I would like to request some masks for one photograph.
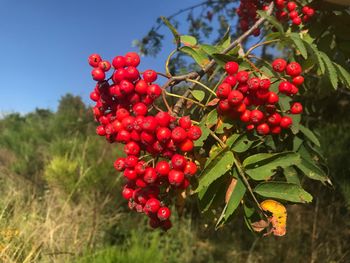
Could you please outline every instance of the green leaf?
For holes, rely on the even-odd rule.
[[[191,56],[200,67],[203,68],[208,64],[209,60],[205,52],[200,49],[187,46],[184,46],[179,49],[179,50],[186,54]]]
[[[281,153],[272,154],[266,153],[261,153],[253,155],[249,157],[244,160],[243,165],[246,169],[246,173],[254,180],[265,180],[269,178],[273,175],[273,171],[279,167],[285,168],[289,166],[299,164],[301,160],[299,154],[292,152],[285,152]]]
[[[300,164],[297,165],[297,166],[303,173],[303,174],[311,179],[320,181],[323,182],[321,183],[330,182],[329,178],[327,176],[324,171],[314,164],[309,162],[304,159],[302,159]]]
[[[231,61],[235,61],[237,58],[232,56],[218,53],[214,53],[211,55],[218,65],[224,66],[227,62]]]
[[[335,90],[337,87],[338,79],[337,72],[332,62],[326,53],[322,52],[320,52],[321,57],[324,62],[326,66],[326,72],[329,79],[330,80],[333,87]]]
[[[284,175],[288,183],[292,183],[300,186],[300,181],[298,175],[298,173],[294,167],[290,166],[283,169],[284,171]]]
[[[321,74],[324,74],[325,72],[325,65],[322,59],[321,54],[316,45],[309,43],[305,41],[304,40],[304,44],[306,44],[306,46],[311,54],[314,56],[319,67]]]
[[[278,103],[282,111],[286,112],[287,111],[290,109],[290,102],[292,101],[292,97],[291,99],[290,97],[283,94],[279,96],[279,101]]]
[[[299,185],[290,183],[282,182],[265,182],[260,184],[255,187],[254,192],[255,192],[262,196],[270,198],[275,198],[293,202],[300,203],[307,203],[312,201],[312,196],[302,188]]]
[[[273,16],[267,14],[266,11],[260,11],[262,10],[256,12],[258,13],[260,17],[264,18],[270,23],[278,30],[280,34],[284,35],[284,30],[282,24],[278,22],[276,18]]]
[[[311,130],[304,126],[300,124],[299,127],[300,132],[304,134],[306,138],[310,140],[313,143],[319,147],[320,147],[320,143],[317,137],[316,136]]]
[[[238,153],[242,153],[248,150],[259,142],[258,140],[250,140],[246,134],[240,134],[242,135],[237,134],[233,134],[228,138],[226,143],[234,152]]]
[[[348,87],[346,88],[350,88],[350,73],[340,65],[335,63],[333,63],[335,66],[338,73],[338,75],[344,85]]]
[[[198,194],[199,201],[200,207],[203,212],[207,211],[210,207],[215,201],[215,200],[222,191],[220,190],[225,187],[226,181],[227,180],[222,180],[225,178],[218,178],[220,179],[214,181],[208,188],[203,188]]]
[[[194,146],[196,147],[200,147],[203,146],[204,142],[208,137],[210,133],[209,128],[207,128],[205,124],[201,123],[200,127],[202,131],[202,134],[200,138],[194,142]]]
[[[174,37],[175,42],[177,47],[180,47],[180,35],[177,31],[176,29],[170,22],[166,17],[162,16],[160,17],[165,24],[170,30],[172,33]]]
[[[194,98],[200,102],[205,98],[205,92],[201,90],[195,90],[191,91],[191,92]]]
[[[220,50],[221,51],[228,47],[229,46],[231,42],[231,38],[230,27],[228,27],[222,39],[218,42],[217,46]]]
[[[292,119],[293,123],[292,122],[291,130],[294,135],[298,133],[299,131],[300,126],[301,116],[300,114],[286,114],[286,116],[288,116]]]
[[[203,45],[200,45],[200,48],[206,53],[211,56],[211,55],[215,53],[219,53],[220,52],[219,48],[218,48],[215,46],[205,44],[201,44]]]
[[[302,39],[301,39],[299,34],[297,33],[292,33],[288,36],[290,36],[290,38],[293,42],[297,48],[300,52],[304,59],[307,59],[307,50],[304,44]]]
[[[216,109],[213,109],[212,111],[208,113],[205,123],[208,128],[210,128],[215,125],[216,125],[218,118],[218,114]]]
[[[207,165],[201,173],[198,186],[195,192],[199,192],[206,188],[217,179],[226,173],[232,166],[234,162],[234,157],[232,152],[230,151],[225,151],[221,153]]]
[[[192,36],[188,35],[183,35],[179,37],[181,38],[180,39],[181,43],[185,45],[185,46],[189,46],[192,47],[196,46],[197,42],[196,38]]]

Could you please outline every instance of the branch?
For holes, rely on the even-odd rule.
[[[187,79],[195,79],[197,82],[216,65],[216,62],[213,58],[202,70],[198,71],[191,72],[187,74],[171,77],[163,86],[164,90],[171,86],[175,85]],[[225,49],[223,51],[221,54],[226,54],[236,47],[236,46],[240,44],[256,29],[266,20],[262,16],[252,27],[234,41]],[[178,100],[173,109],[174,114],[178,115],[183,106],[185,102],[184,98]],[[190,86],[188,90],[183,94],[183,97],[188,97],[191,93],[191,89],[192,90],[196,84]],[[271,15],[274,6],[274,2],[271,2],[267,11],[267,15]]]

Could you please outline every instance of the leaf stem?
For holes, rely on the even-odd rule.
[[[164,90],[165,95],[166,95],[179,98],[185,100],[187,100],[204,108],[206,108],[206,106],[205,105],[201,103],[191,99],[187,97],[185,97],[182,95],[180,95],[168,92]]]
[[[267,45],[271,43],[277,42],[281,40],[279,39],[272,39],[274,40],[270,40],[258,43],[249,48],[245,54],[245,58],[246,57],[256,48],[260,46]]]
[[[202,83],[196,80],[191,79],[187,78],[185,81],[194,83],[202,87],[211,93],[215,96],[216,96],[216,93],[208,87]]]

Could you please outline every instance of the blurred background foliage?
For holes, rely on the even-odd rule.
[[[14,113],[5,115],[0,121],[0,258],[2,262],[154,262],[221,262],[350,262],[350,92],[341,86],[335,91],[323,80],[315,80],[316,85],[308,85],[311,89],[303,92],[308,111],[307,121],[319,135],[333,188],[323,186],[316,182],[308,182],[307,189],[316,197],[311,205],[288,206],[287,236],[283,237],[260,237],[250,232],[243,224],[241,211],[237,211],[231,222],[215,232],[211,217],[206,219],[200,215],[196,200],[189,198],[185,207],[185,213],[180,217],[174,214],[174,227],[167,233],[150,230],[143,217],[128,212],[127,204],[120,195],[122,179],[113,168],[113,161],[122,154],[122,147],[115,144],[111,145],[95,134],[95,125],[91,111],[79,97],[68,94],[62,97],[56,112],[40,108],[25,115]],[[316,40],[319,48],[349,70],[349,12],[344,7],[315,2],[318,8],[325,10],[310,26],[310,33]],[[206,1],[201,6],[179,12],[187,17],[188,32],[200,39],[209,38],[215,41],[214,29],[219,36],[229,24],[234,24],[235,15],[231,10],[238,2],[221,1]],[[158,32],[161,25],[159,20],[146,37],[139,41],[138,45],[144,54],[155,55],[161,50],[162,34]],[[273,56],[275,50],[261,50],[263,56]],[[179,24],[176,15],[170,19],[173,24]],[[180,60],[174,60],[174,65],[182,65]],[[232,30],[234,36],[241,32]]]

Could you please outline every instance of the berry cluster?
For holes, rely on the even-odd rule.
[[[308,6],[300,6],[295,2],[291,1],[279,0],[274,0],[275,4],[274,12],[274,16],[281,22],[285,21],[290,20],[292,24],[299,26],[303,22],[307,22],[314,15],[315,11],[314,9]],[[240,5],[236,11],[239,17],[239,24],[242,31],[246,31],[256,22],[258,18],[257,13],[258,10],[262,10],[266,11],[268,9],[268,5],[270,1],[248,0],[241,0]],[[260,29],[258,28],[251,33],[255,36],[258,36],[260,33]]]
[[[117,159],[114,164],[115,169],[123,173],[126,183],[122,192],[123,197],[128,200],[129,208],[145,214],[150,218],[150,224],[152,228],[160,227],[166,230],[172,226],[169,218],[171,214],[170,209],[166,206],[179,189],[186,189],[190,184],[190,178],[197,173],[197,165],[190,158],[184,156],[193,150],[194,145],[193,141],[198,140],[202,133],[201,129],[193,124],[189,116],[184,116],[178,119],[167,112],[160,111],[153,116],[150,113],[153,103],[162,93],[160,86],[154,83],[158,76],[154,70],[146,70],[141,77],[137,67],[140,62],[139,56],[134,51],[122,56],[118,56],[113,59],[112,64],[114,71],[111,77],[107,81],[105,73],[111,69],[111,64],[107,61],[103,61],[99,55],[94,54],[89,57],[89,63],[93,68],[91,77],[98,82],[90,97],[96,104],[93,109],[95,118],[100,124],[96,130],[97,134],[105,137],[110,142],[117,142],[125,144],[124,149],[126,156]],[[112,85],[108,82],[112,80]]]
[[[217,108],[219,114],[227,116],[234,120],[239,120],[245,124],[248,131],[256,129],[257,133],[261,135],[273,134],[277,134],[281,133],[282,129],[289,129],[294,121],[288,116],[283,116],[277,105],[280,93],[290,96],[293,96],[298,93],[298,86],[302,84],[305,79],[300,75],[302,72],[301,66],[295,62],[288,63],[282,59],[276,59],[272,64],[273,70],[281,74],[285,73],[284,80],[280,82],[277,93],[269,90],[271,83],[270,79],[266,78],[259,78],[254,76],[245,70],[239,71],[239,65],[235,62],[228,62],[225,66],[225,70],[228,75],[218,87],[216,93],[219,100]],[[292,104],[288,113],[293,114],[300,114],[303,109],[301,103],[296,102]],[[292,83],[285,78],[291,78]]]

